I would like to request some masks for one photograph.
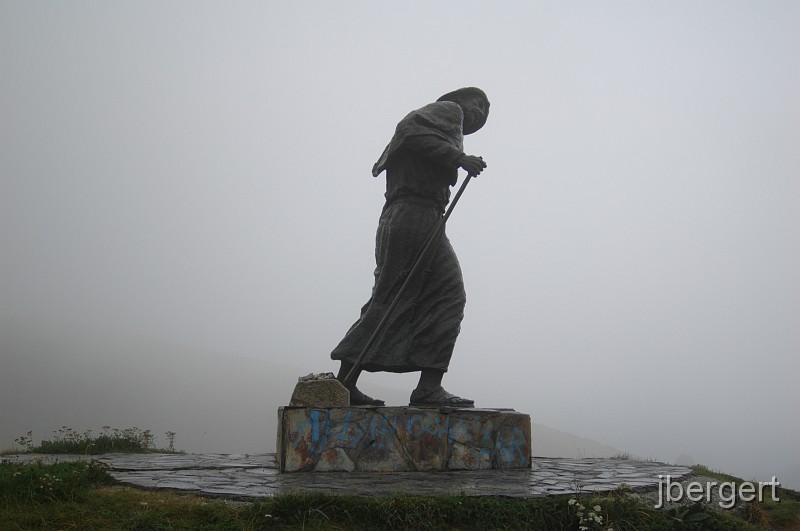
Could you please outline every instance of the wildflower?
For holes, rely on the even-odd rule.
[[[593,508],[595,512],[601,512],[601,507],[599,505],[595,505]]]
[[[575,504],[576,503],[576,499],[573,498],[569,500],[568,503],[571,506]]]

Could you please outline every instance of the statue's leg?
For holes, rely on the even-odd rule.
[[[360,391],[356,386],[356,383],[362,371],[358,370],[354,376],[351,383],[347,387],[350,393],[350,405],[356,406],[361,405],[381,406],[386,405],[384,401],[378,399],[374,399]],[[337,377],[338,380],[343,383],[353,366],[353,364],[345,361],[342,361]]]
[[[441,386],[441,384],[445,371],[433,369],[425,369],[421,371],[420,378],[416,391],[418,390],[423,393],[429,392],[437,387]]]

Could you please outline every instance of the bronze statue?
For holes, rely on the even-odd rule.
[[[356,381],[361,371],[422,372],[418,385],[411,395],[410,405],[473,407],[474,401],[448,393],[441,385],[443,374],[447,371],[461,323],[466,299],[460,265],[446,234],[441,233],[421,260],[419,273],[411,277],[396,306],[360,365],[356,366],[352,376],[345,381],[365,345],[403,284],[426,242],[442,218],[450,196],[450,187],[456,185],[459,167],[465,169],[470,177],[479,175],[486,166],[481,157],[464,154],[462,136],[476,132],[485,124],[489,110],[489,100],[482,90],[470,86],[445,94],[435,102],[413,111],[400,121],[391,140],[373,168],[373,177],[386,170],[386,201],[379,222],[376,238],[376,266],[372,295],[361,311],[361,315],[331,354],[331,358],[342,362],[337,378],[349,388],[351,405],[384,405],[383,401],[371,398],[357,389]]]

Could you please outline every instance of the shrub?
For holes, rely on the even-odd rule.
[[[165,449],[157,449],[154,445],[154,437],[150,430],[143,430],[137,427],[133,427],[121,429],[103,426],[101,434],[93,438],[91,429],[81,433],[67,426],[63,426],[54,432],[51,440],[44,440],[37,446],[33,445],[32,431],[14,440],[28,453],[65,454],[79,454],[92,455],[116,452],[133,453],[160,452],[175,453],[174,444],[175,432],[170,431],[166,433],[169,443],[169,447]]]
[[[106,470],[106,466],[96,461],[86,462],[62,462],[46,465],[36,462],[25,464],[13,464],[3,460],[0,464],[0,501],[44,502],[73,499],[77,495],[87,492],[91,486],[101,484],[111,484],[113,480]]]

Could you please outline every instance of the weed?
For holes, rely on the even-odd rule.
[[[156,449],[154,443],[154,437],[150,430],[145,430],[135,427],[120,429],[103,426],[101,433],[93,438],[91,429],[81,433],[67,426],[63,426],[54,432],[51,440],[42,440],[38,446],[33,445],[32,431],[18,438],[14,441],[24,448],[25,453],[64,454],[78,454],[93,455],[116,452],[133,453],[159,452],[170,453],[178,453],[174,448],[175,432],[166,432],[169,447],[165,449]]]
[[[727,482],[741,483],[743,481],[741,478],[710,469],[703,465],[695,465],[690,467],[696,474],[701,476],[708,477],[716,479],[720,481]]]
[[[383,497],[341,496],[323,494],[284,494],[250,503],[233,505],[199,496],[161,491],[145,491],[113,484],[103,464],[87,462],[13,464],[0,462],[0,528],[21,529],[62,529],[79,527],[89,529],[339,529],[564,529],[576,531],[657,531],[698,529],[756,531],[769,526],[780,529],[796,527],[800,505],[800,495],[792,491],[781,491],[781,503],[765,502],[739,518],[730,511],[720,511],[700,504],[657,511],[644,497],[625,487],[608,493],[525,499],[462,496],[415,496],[399,495]]]
[[[93,485],[111,483],[113,479],[107,474],[105,465],[94,461],[89,462],[67,462],[44,465],[39,462],[34,462],[22,465],[5,462],[0,463],[0,502],[14,501],[35,502],[40,503],[61,500],[69,500],[86,491]]]

